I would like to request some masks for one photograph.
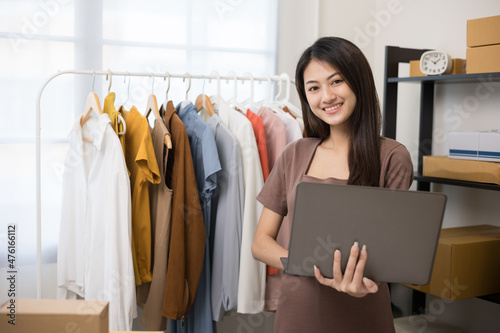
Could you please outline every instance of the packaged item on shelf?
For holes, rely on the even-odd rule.
[[[451,70],[449,74],[462,74],[466,73],[465,62],[466,64],[465,59],[461,59],[456,58],[452,59],[452,66]],[[420,60],[411,60],[410,62],[409,60],[410,68],[410,77],[417,77],[426,76],[420,69]]]
[[[466,63],[465,59],[454,58],[453,60],[452,58],[452,68],[450,73],[448,74],[465,74],[466,72]]]
[[[100,301],[70,300],[42,299],[32,299],[14,298],[6,301],[0,308],[0,316],[2,319],[0,322],[0,332],[6,333],[13,332],[35,332],[40,333],[63,332],[98,333],[109,333],[108,312],[108,302]]]
[[[423,161],[423,176],[468,181],[484,183],[488,183],[500,185],[500,163],[494,162],[453,159],[449,158],[446,156],[424,156]]]
[[[455,132],[450,132],[448,135],[448,141],[449,145],[448,154],[449,158],[465,159],[495,162],[500,162],[500,132],[496,130],[491,130],[489,131]]]
[[[467,48],[466,53],[466,58],[467,62],[466,67],[466,71],[468,74],[477,73],[481,73],[500,72],[500,44],[496,45],[484,46],[479,47]]]
[[[409,285],[405,286],[451,301],[461,299],[500,293],[500,264],[500,227],[488,225],[473,226],[442,229],[436,254],[430,284],[421,286]]]
[[[467,22],[467,47],[473,47],[491,45],[496,44],[500,44],[500,15],[496,15],[498,16],[494,16],[469,20]]]
[[[409,61],[410,67],[410,77],[417,77],[426,76],[420,69],[420,60],[411,60],[413,61]]]

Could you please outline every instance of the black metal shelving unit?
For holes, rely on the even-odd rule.
[[[398,85],[402,83],[421,84],[419,139],[417,170],[414,177],[417,182],[417,190],[424,191],[430,191],[430,184],[435,183],[499,191],[500,185],[464,181],[423,176],[423,156],[432,154],[432,141],[434,106],[434,89],[436,84],[476,83],[500,81],[500,72],[491,73],[446,75],[413,77],[399,77],[399,63],[408,63],[412,60],[418,60],[427,49],[402,48],[393,46],[386,46],[385,55],[383,110],[383,135],[390,138],[396,139],[397,102],[398,98]],[[416,313],[425,308],[425,294],[419,291],[413,290],[413,298],[412,311]],[[500,294],[482,296],[481,299],[500,304]]]

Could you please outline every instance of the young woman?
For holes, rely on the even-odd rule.
[[[276,305],[275,332],[395,332],[387,283],[378,283],[364,277],[363,272],[370,251],[360,244],[353,244],[350,253],[335,252],[333,267],[333,279],[324,278],[316,267],[314,277],[301,277],[284,274],[280,257],[288,257],[287,251],[293,212],[295,185],[301,181],[336,184],[375,186],[399,189],[409,189],[413,178],[413,166],[407,149],[400,143],[380,135],[381,114],[371,69],[360,49],[346,39],[327,37],[318,40],[303,53],[297,65],[295,83],[301,102],[306,138],[293,142],[286,147],[257,198],[264,206],[252,247],[254,258],[281,270],[278,286],[267,286],[274,289],[266,293],[273,296],[266,302]],[[340,257],[349,256],[347,267],[343,273],[340,268]]]

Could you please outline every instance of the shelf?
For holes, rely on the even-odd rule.
[[[418,83],[425,82],[433,82],[440,83],[438,82],[454,83],[475,83],[473,82],[479,83],[486,79],[493,79],[493,81],[500,81],[500,72],[496,72],[492,73],[488,73],[466,74],[442,75],[431,76],[411,77],[391,77],[387,78],[387,83],[410,82]]]
[[[421,174],[415,173],[414,180],[423,182],[436,183],[451,185],[466,187],[484,189],[491,190],[500,191],[500,185],[486,183],[482,183],[467,181],[458,180],[442,178],[428,177],[422,176]]]

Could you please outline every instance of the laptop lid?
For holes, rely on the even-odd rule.
[[[419,191],[398,190],[374,187],[337,185],[318,183],[301,182],[297,184],[289,247],[289,256],[284,261],[285,271],[292,275],[314,276],[313,265],[317,266],[325,277],[332,278],[333,254],[337,248],[342,252],[342,271],[345,270],[351,247],[355,241],[367,247],[368,257],[365,269],[365,276],[375,281],[422,285],[428,283],[430,279],[444,214],[446,199],[444,194]]]

